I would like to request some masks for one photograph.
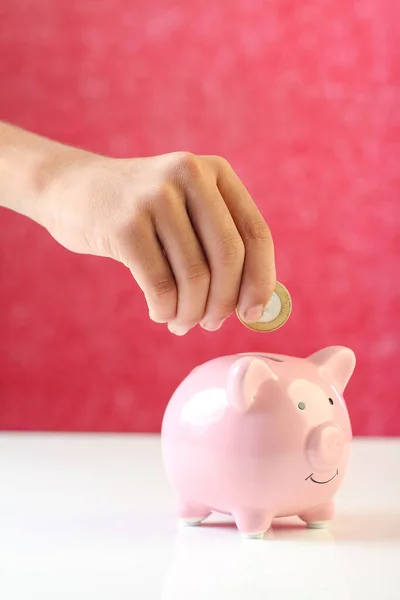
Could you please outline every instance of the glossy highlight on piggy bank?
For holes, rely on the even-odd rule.
[[[178,387],[167,406],[162,425],[162,453],[167,476],[179,496],[179,516],[186,524],[199,524],[213,512],[232,515],[240,532],[246,537],[262,537],[270,527],[273,518],[298,515],[311,528],[324,527],[332,519],[334,510],[333,497],[343,480],[348,460],[352,435],[351,425],[343,394],[355,366],[355,354],[344,346],[327,347],[306,358],[252,353],[216,358],[194,369]]]

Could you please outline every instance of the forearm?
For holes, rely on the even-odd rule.
[[[47,193],[56,174],[62,157],[69,150],[60,144],[6,123],[0,122],[0,206],[8,208],[41,223],[40,207],[43,196]]]

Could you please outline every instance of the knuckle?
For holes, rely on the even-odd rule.
[[[146,225],[146,219],[144,215],[139,212],[133,212],[126,221],[118,225],[115,229],[114,235],[120,239],[122,243],[133,243],[137,237],[141,235]]]
[[[214,155],[213,157],[212,155],[212,159],[215,163],[219,169],[227,169],[227,168],[231,169],[231,166],[228,160],[224,157],[218,155]]]
[[[244,244],[240,236],[232,233],[229,233],[222,236],[221,237],[219,245],[219,257],[223,264],[233,264],[235,265],[243,262],[245,254],[245,249]]]
[[[201,159],[193,153],[187,152],[181,152],[176,154],[175,161],[175,169],[182,175],[187,179],[193,180],[197,180],[201,177],[202,173],[202,166]]]
[[[232,169],[231,164],[228,159],[223,156],[217,156],[216,158],[218,163],[222,170],[223,169]]]
[[[135,260],[138,248],[138,240],[140,240],[143,228],[145,225],[145,220],[139,213],[135,213],[125,222],[119,224],[113,225],[107,234],[107,238],[110,255],[124,264],[129,267],[131,262]]]
[[[261,218],[256,220],[246,222],[244,225],[244,237],[249,240],[255,241],[268,242],[271,240],[271,236],[269,228],[264,219]]]
[[[162,279],[161,279],[151,283],[151,289],[152,295],[156,300],[160,300],[165,301],[165,298],[169,296],[174,296],[176,292],[176,286],[174,280],[171,278],[167,277]]]
[[[233,313],[236,308],[237,304],[237,297],[233,298],[220,298],[215,300],[212,305],[207,312],[209,313],[211,317],[217,320],[226,318]]]
[[[178,196],[175,189],[174,185],[168,182],[164,182],[155,192],[154,199],[158,204],[162,204],[163,207],[167,209],[173,209],[176,205],[178,201]]]
[[[200,263],[189,264],[184,267],[186,281],[192,284],[204,284],[209,283],[210,279],[210,273],[207,264],[204,262],[198,262]]]
[[[234,171],[229,161],[224,157],[217,155],[215,155],[210,157],[213,170],[217,177],[221,175],[228,175],[233,173]]]

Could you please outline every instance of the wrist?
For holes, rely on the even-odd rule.
[[[53,185],[57,179],[64,163],[68,160],[68,155],[77,151],[55,142],[7,124],[0,123],[0,205],[22,214],[46,227],[46,220],[47,206]]]

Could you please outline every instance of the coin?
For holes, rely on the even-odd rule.
[[[236,310],[237,315],[241,323],[253,331],[262,332],[274,331],[282,326],[288,319],[291,313],[292,303],[290,295],[287,289],[281,283],[277,282],[275,289],[267,306],[265,307],[261,317],[257,322],[245,322],[240,316],[238,310]]]

